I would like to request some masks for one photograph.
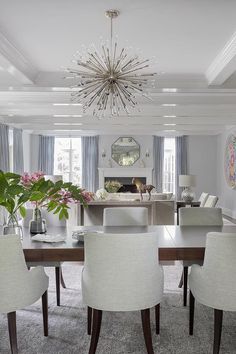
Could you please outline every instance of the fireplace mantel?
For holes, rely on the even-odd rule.
[[[99,188],[104,188],[104,181],[105,177],[146,177],[146,183],[148,184],[152,184],[152,182],[153,168],[130,168],[128,167],[114,168],[110,167],[112,168],[98,168],[99,172]]]

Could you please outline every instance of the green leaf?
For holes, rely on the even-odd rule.
[[[5,177],[8,179],[15,179],[20,180],[21,176],[18,174],[13,173],[9,172],[7,172],[6,174],[5,172]]]
[[[7,193],[12,196],[16,196],[24,192],[24,188],[22,186],[16,185],[11,185],[7,188],[6,193]]]
[[[26,208],[24,206],[20,206],[19,211],[20,209],[20,213],[23,218],[25,218],[26,214]]]
[[[43,195],[45,194],[39,191],[34,191],[30,197],[30,201],[39,201],[44,198],[45,195]]]

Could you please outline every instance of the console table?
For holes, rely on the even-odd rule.
[[[82,205],[78,205],[78,224],[91,226],[92,225],[103,225],[103,212],[104,208],[117,207],[144,207],[148,208],[148,212],[149,222],[150,225],[174,225],[174,200],[152,200],[148,201],[130,200],[105,200],[103,201],[93,201],[89,203],[87,207],[84,208]]]

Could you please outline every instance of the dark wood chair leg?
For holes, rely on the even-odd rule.
[[[181,277],[178,287],[181,288],[183,287],[183,271]]]
[[[223,311],[221,310],[214,309],[214,341],[213,350],[213,354],[219,354],[220,349],[221,337],[222,327]]]
[[[191,291],[190,292],[190,301],[189,318],[189,335],[193,335],[194,319],[194,311],[195,299]]]
[[[92,320],[92,316],[93,310],[92,308],[88,306],[87,309],[87,334],[90,335],[91,335]]]
[[[60,269],[61,279],[60,277],[61,284],[64,289],[66,288],[65,282],[63,276],[62,269],[60,266],[61,271]]]
[[[92,310],[93,314],[92,334],[90,343],[89,354],[95,354],[97,346],[100,333],[101,324],[102,318],[102,311],[100,310],[94,309]]]
[[[183,306],[187,306],[187,299],[188,283],[188,267],[184,267],[183,276]]]
[[[143,331],[145,341],[147,352],[149,354],[154,354],[152,343],[151,329],[150,326],[150,309],[144,309],[146,310],[141,310],[141,314]]]
[[[156,328],[156,334],[159,335],[160,333],[160,304],[159,304],[155,306],[155,312]]]
[[[10,341],[11,351],[12,354],[16,354],[18,353],[17,346],[17,341],[16,324],[16,312],[11,312],[7,314],[8,322],[9,337]]]
[[[45,336],[47,337],[48,335],[48,295],[47,290],[42,296],[42,305],[43,319],[44,335]]]
[[[55,267],[55,271],[56,283],[56,294],[57,306],[60,306],[60,286],[61,272],[61,268],[59,267]]]

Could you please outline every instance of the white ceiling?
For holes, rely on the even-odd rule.
[[[138,0],[134,1],[82,0],[40,0],[0,0],[0,120],[7,123],[37,132],[42,131],[50,133],[54,130],[81,130],[85,133],[97,133],[104,134],[125,133],[128,127],[130,133],[159,134],[175,134],[174,129],[179,133],[192,134],[217,134],[228,126],[236,125],[236,81],[234,73],[236,69],[236,26],[235,18],[236,1],[214,0]],[[104,15],[104,11],[111,8],[117,8],[121,13],[114,23],[114,31],[118,36],[118,44],[139,48],[145,58],[155,57],[156,63],[152,69],[159,73],[156,88],[151,91],[152,102],[140,101],[141,113],[133,113],[131,117],[107,118],[100,120],[83,113],[80,106],[56,106],[55,103],[70,103],[70,92],[64,88],[70,84],[62,78],[64,74],[59,70],[63,66],[68,66],[73,55],[83,44],[88,45],[92,43],[99,44],[100,37],[109,38],[109,22]],[[176,92],[163,92],[162,88],[176,88]],[[68,123],[68,125],[54,125],[54,123]],[[163,106],[163,104],[176,104],[176,106]],[[178,124],[175,126],[166,126],[162,124]],[[61,88],[58,92],[55,87]]]

